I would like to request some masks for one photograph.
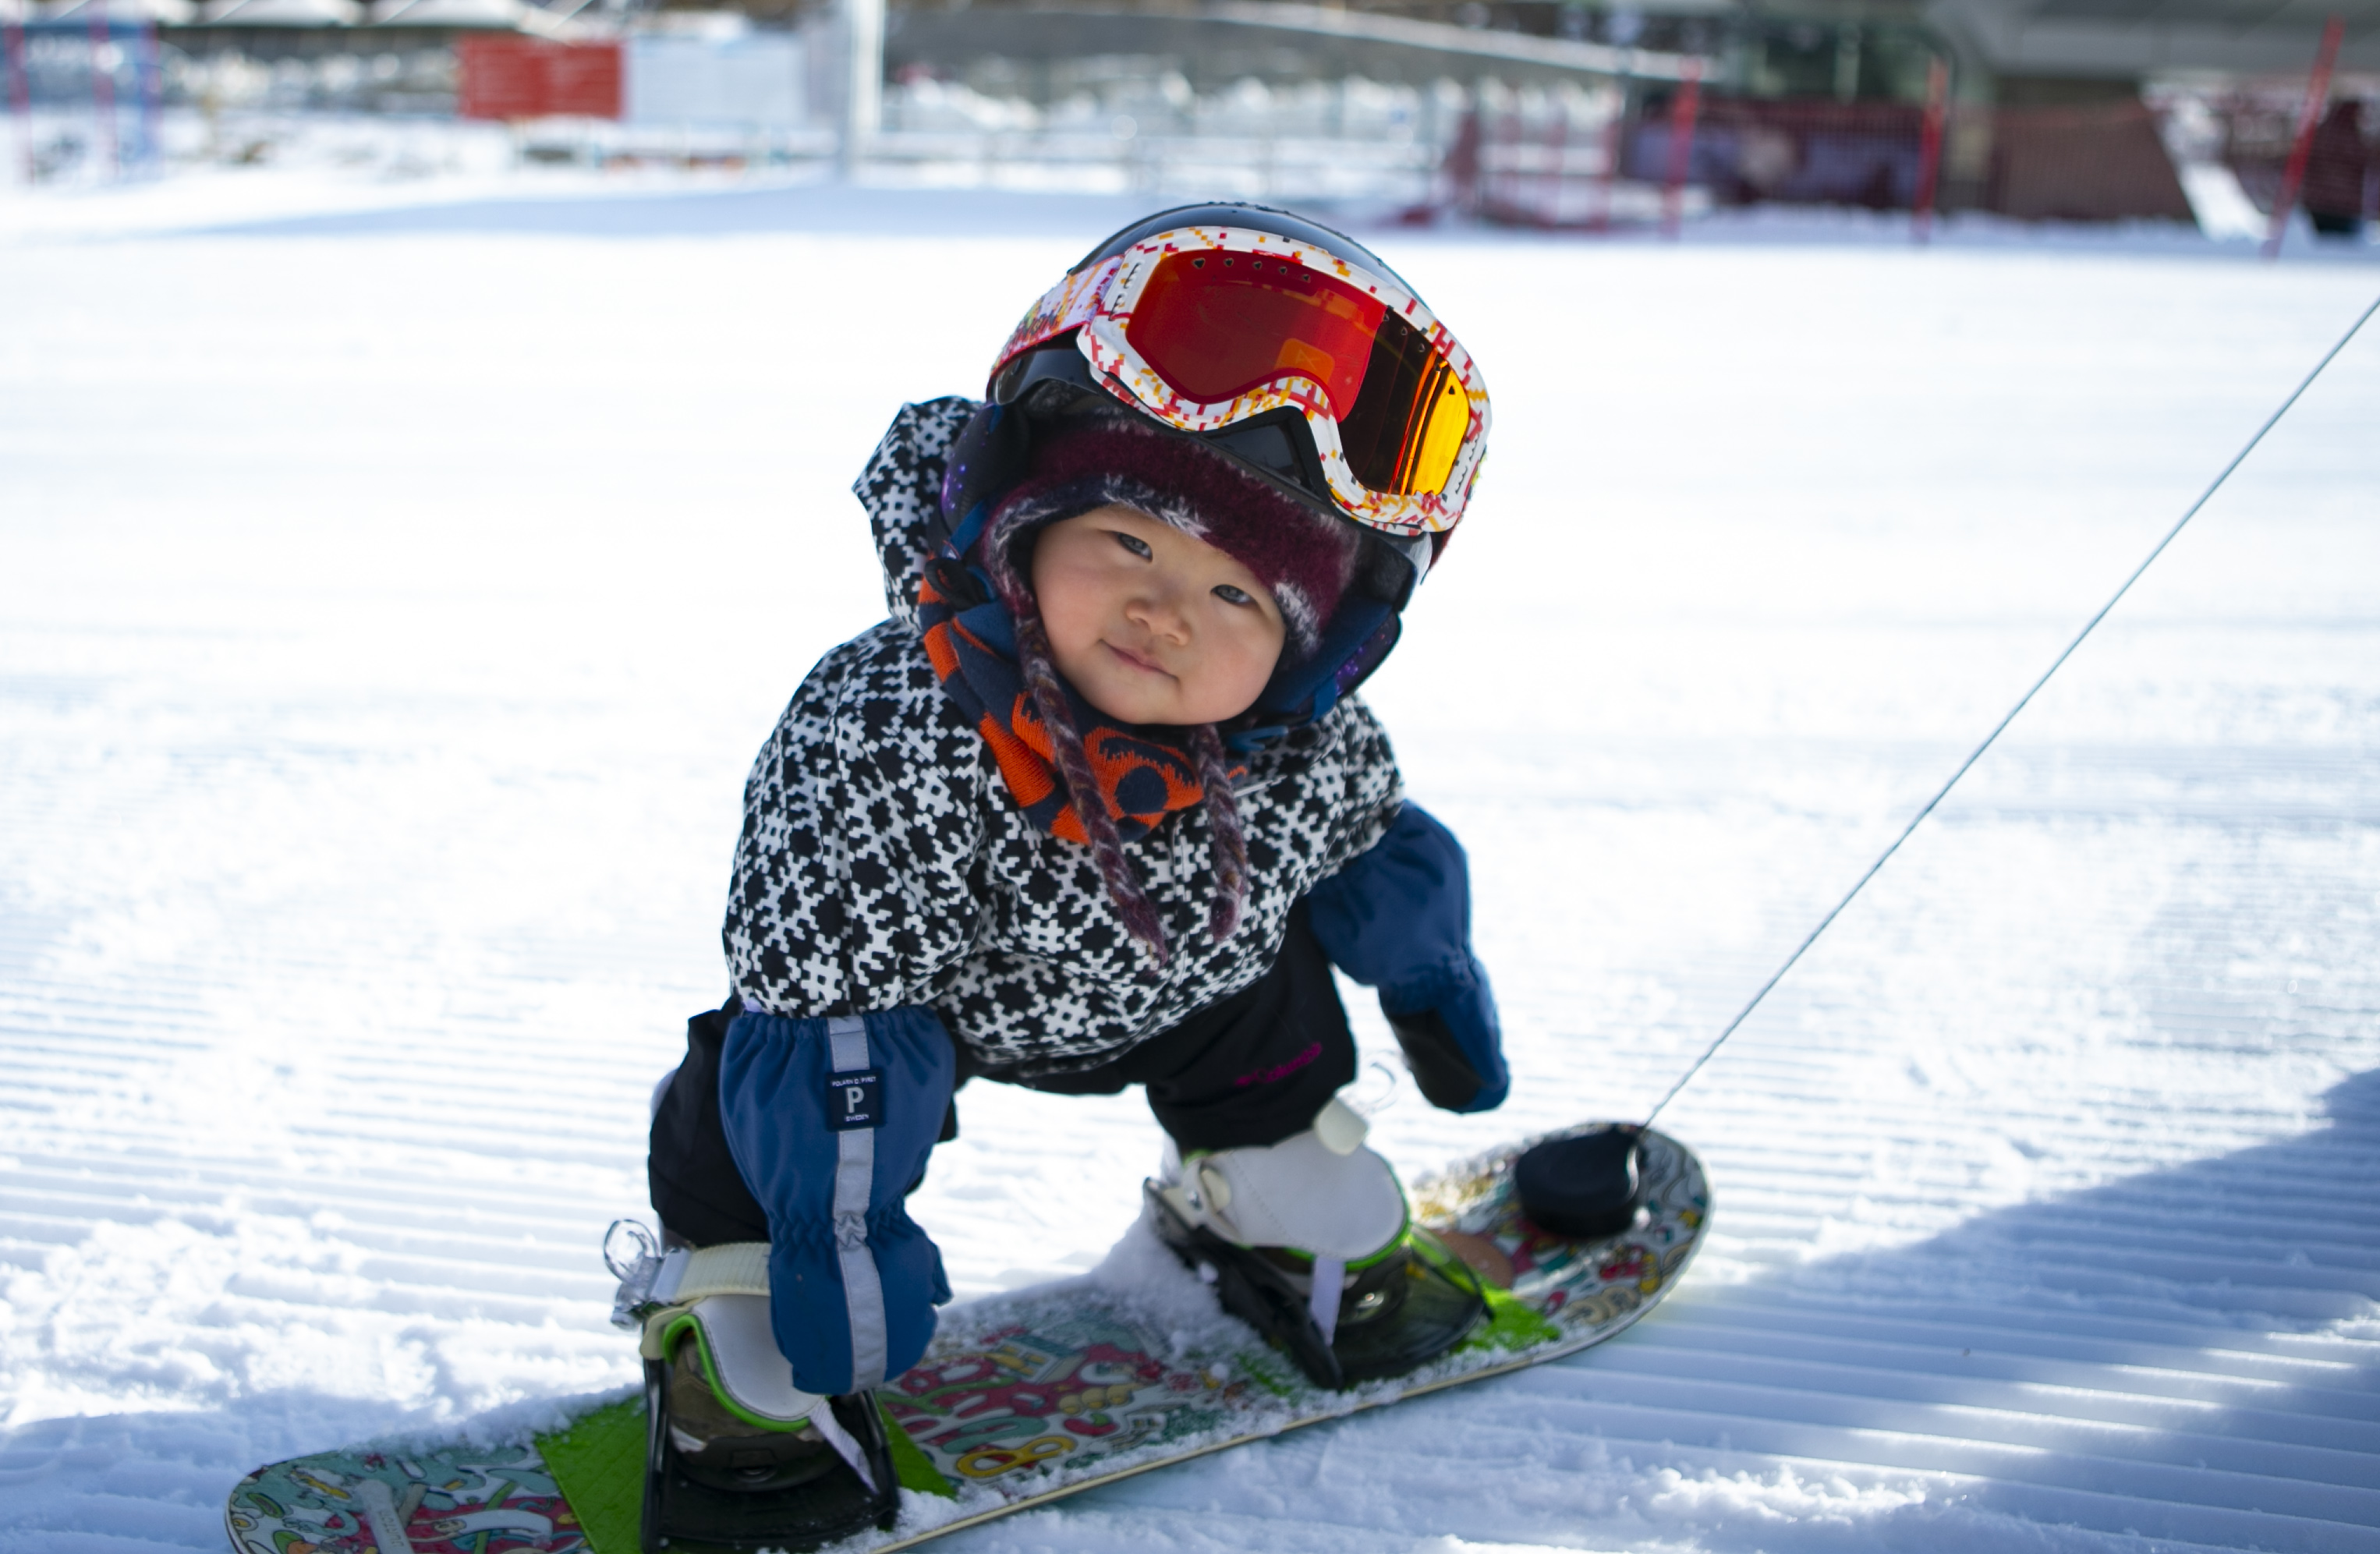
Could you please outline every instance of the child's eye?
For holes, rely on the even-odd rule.
[[[1253,606],[1256,602],[1254,598],[1233,585],[1216,585],[1212,591],[1218,597],[1232,604]]]
[[[1111,531],[1114,538],[1121,546],[1132,553],[1143,559],[1153,559],[1153,551],[1147,542],[1135,536],[1119,531]]]

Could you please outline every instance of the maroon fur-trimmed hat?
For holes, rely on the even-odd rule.
[[[1022,564],[1010,551],[1025,534],[1111,503],[1129,506],[1227,552],[1256,575],[1277,602],[1287,631],[1286,656],[1302,659],[1315,651],[1354,575],[1360,540],[1350,526],[1288,498],[1189,440],[1117,419],[1102,419],[1081,428],[1058,431],[1036,448],[1026,475],[999,503],[984,544],[1000,554],[994,576]]]

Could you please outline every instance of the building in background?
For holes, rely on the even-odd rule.
[[[154,93],[166,106],[497,119],[517,126],[522,155],[574,161],[865,161],[880,176],[1387,202],[1422,216],[1451,212],[1553,227],[1609,225],[1716,206],[1773,202],[1995,212],[2026,219],[2192,219],[2216,194],[2240,207],[2277,198],[2299,90],[2326,14],[2347,17],[2339,95],[2357,99],[2380,86],[2380,0],[1796,0],[1777,8],[1720,1],[1367,0],[1330,7],[1275,0],[737,0],[733,9],[656,8],[644,0],[19,0],[31,103],[137,98],[137,70],[118,55],[103,72],[82,23],[96,11],[153,24]],[[2345,140],[2380,119],[2365,110],[2326,132],[2325,200],[2342,200]]]

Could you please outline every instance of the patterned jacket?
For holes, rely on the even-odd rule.
[[[948,398],[903,407],[854,488],[872,521],[891,618],[826,654],[801,685],[759,756],[748,780],[723,939],[733,982],[747,1010],[799,1019],[927,1006],[984,1067],[1025,1076],[1093,1067],[1256,981],[1276,958],[1293,904],[1381,839],[1400,812],[1402,786],[1385,733],[1355,697],[1254,757],[1233,795],[1245,828],[1250,874],[1246,908],[1236,932],[1217,945],[1205,929],[1215,883],[1203,810],[1184,810],[1127,848],[1175,950],[1162,967],[1124,930],[1085,847],[1044,833],[1026,818],[1003,783],[989,747],[945,695],[919,641],[915,600],[949,445],[976,407]]]

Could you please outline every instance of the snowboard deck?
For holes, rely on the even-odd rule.
[[[1512,1188],[1512,1162],[1534,1139],[1488,1152],[1414,1185],[1415,1217],[1479,1269],[1489,1287],[1489,1318],[1454,1350],[1408,1375],[1335,1392],[1318,1388],[1243,1325],[1236,1343],[1179,1351],[1171,1323],[1082,1281],[1020,1291],[952,1308],[920,1364],[878,1391],[905,1493],[896,1528],[854,1535],[832,1548],[885,1554],[1094,1487],[1293,1428],[1557,1359],[1617,1335],[1649,1310],[1682,1274],[1706,1229],[1711,1196],[1698,1160],[1680,1142],[1649,1129],[1641,1141],[1645,1208],[1629,1230],[1585,1241],[1544,1232],[1523,1217]],[[647,1429],[642,1398],[610,1403],[527,1444],[358,1447],[273,1463],[242,1480],[226,1505],[226,1528],[237,1554],[638,1554]],[[1590,1123],[1545,1137],[1594,1134],[1616,1124]]]

